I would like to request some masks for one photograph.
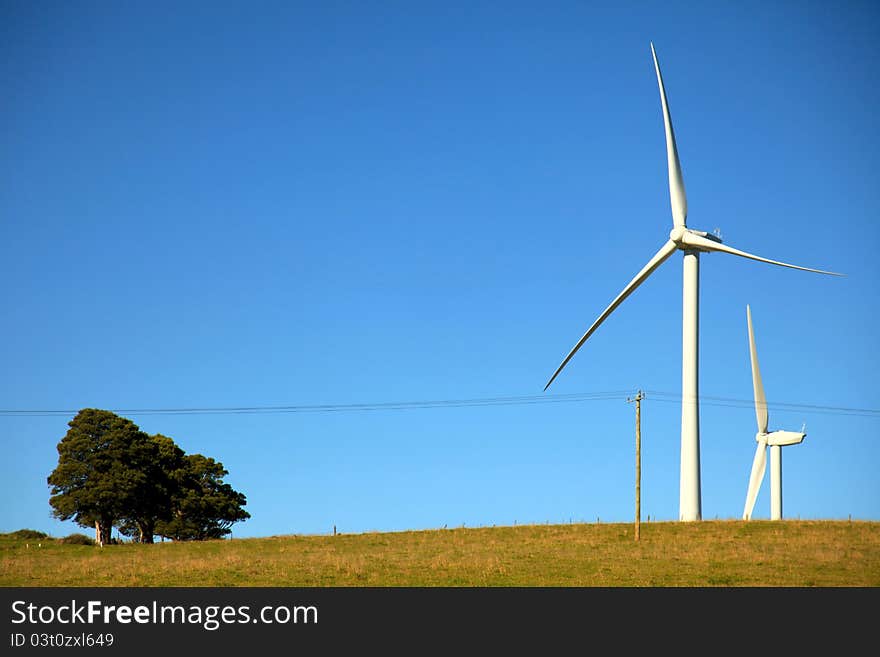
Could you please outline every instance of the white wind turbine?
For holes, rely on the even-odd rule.
[[[752,466],[743,516],[743,520],[750,520],[757,496],[764,476],[766,465],[766,450],[769,445],[771,453],[771,520],[778,520],[782,518],[782,472],[781,447],[801,443],[805,437],[805,432],[778,431],[768,432],[769,415],[757,357],[751,314],[747,304],[747,315],[752,376],[758,430],[756,435],[757,447]]]
[[[545,391],[582,345],[616,308],[666,260],[677,250],[683,251],[682,409],[681,416],[680,495],[679,519],[685,521],[701,520],[698,373],[699,283],[699,252],[722,252],[785,267],[825,274],[840,275],[835,273],[788,264],[758,256],[724,245],[718,236],[686,227],[687,204],[683,180],[672,123],[658,60],[652,43],[651,48],[658,83],[666,136],[668,173],[673,226],[667,241],[601,314],[571,350],[545,386]]]

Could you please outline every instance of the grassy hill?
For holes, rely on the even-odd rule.
[[[29,539],[13,534],[0,535],[0,586],[420,586],[683,587],[700,586],[745,587],[758,586],[880,586],[880,522],[844,521],[723,521],[642,523],[640,542],[634,542],[632,524],[537,525],[321,536],[286,536],[187,543],[125,544],[102,548],[64,543],[55,539]]]

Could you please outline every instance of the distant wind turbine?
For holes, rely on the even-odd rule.
[[[681,419],[680,496],[679,519],[685,521],[701,520],[698,373],[699,284],[699,252],[721,252],[775,265],[824,274],[841,275],[836,273],[792,265],[758,256],[724,245],[719,235],[691,229],[686,226],[687,200],[667,98],[656,53],[652,42],[651,49],[658,83],[666,138],[668,174],[673,225],[669,239],[601,314],[571,350],[545,386],[545,392],[561,371],[583,344],[616,308],[666,260],[677,250],[683,251],[682,411]]]
[[[758,444],[752,466],[743,515],[743,520],[750,520],[757,496],[764,476],[766,465],[766,448],[770,446],[771,456],[771,520],[778,520],[782,518],[782,474],[781,447],[801,443],[805,437],[805,432],[777,431],[768,433],[769,414],[759,367],[756,349],[750,309],[747,305],[747,316],[752,377],[758,430],[755,438]]]

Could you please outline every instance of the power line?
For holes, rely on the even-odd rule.
[[[827,414],[867,417],[880,417],[880,409],[872,409],[832,406],[798,403],[774,402],[768,406],[774,411],[790,411],[811,412]],[[754,400],[721,397],[704,395],[700,395],[700,405],[728,407],[754,408]],[[645,395],[650,394],[652,400],[664,402],[681,402],[681,394],[647,390]]]
[[[619,390],[555,395],[529,395],[481,398],[361,403],[341,403],[309,405],[151,408],[132,408],[106,409],[118,414],[141,415],[188,415],[326,413],[480,407],[532,405],[554,403],[573,403],[595,401],[624,400],[634,393],[630,390]],[[775,410],[784,410],[880,418],[880,409],[853,408],[796,403],[775,403],[771,406]],[[80,409],[0,409],[0,417],[42,417],[75,415]],[[700,395],[700,405],[735,407],[740,408],[754,408],[753,400]],[[646,395],[652,400],[663,402],[681,402],[681,394],[660,391],[646,390]]]
[[[106,409],[119,414],[123,413],[140,415],[181,414],[248,414],[271,413],[319,413],[357,411],[396,410],[522,405],[529,404],[556,403],[619,399],[629,391],[607,391],[594,393],[579,393],[549,396],[544,395],[461,399],[339,404],[268,406],[155,408]],[[0,416],[50,416],[76,414],[78,410],[64,409],[54,410],[16,410],[0,409]]]

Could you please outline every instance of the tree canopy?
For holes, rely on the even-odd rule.
[[[244,496],[221,479],[228,473],[220,462],[198,454],[183,457],[184,463],[179,475],[179,485],[172,499],[173,514],[169,520],[159,522],[156,529],[158,534],[177,540],[201,540],[222,537],[230,533],[232,524],[250,517],[242,508],[246,501]]]
[[[69,429],[57,446],[59,457],[58,464],[47,480],[51,488],[50,505],[56,518],[63,520],[73,519],[80,526],[96,528],[96,540],[101,544],[109,544],[111,527],[117,526],[121,533],[143,542],[152,542],[155,534],[178,540],[200,540],[222,537],[230,533],[232,524],[251,517],[244,509],[246,498],[221,479],[229,473],[220,462],[200,454],[187,455],[171,438],[160,434],[150,436],[129,420],[106,410],[87,408],[82,410],[68,423]]]

